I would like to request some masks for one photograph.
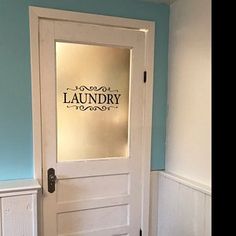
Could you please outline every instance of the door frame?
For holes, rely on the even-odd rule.
[[[109,16],[76,12],[39,7],[29,6],[30,41],[31,74],[32,106],[33,138],[34,177],[40,184],[42,187],[42,134],[41,113],[40,80],[39,46],[39,20],[43,18],[54,20],[62,20],[101,25],[125,28],[142,31],[145,32],[145,63],[144,67],[147,74],[148,78],[144,86],[145,101],[144,102],[143,137],[143,142],[144,146],[142,156],[142,204],[141,208],[142,212],[142,216],[141,223],[143,235],[148,235],[149,229],[149,209],[150,187],[151,147],[152,117],[153,84],[154,63],[155,23],[156,22],[133,19]],[[42,211],[42,197],[39,197],[39,231],[41,227]]]

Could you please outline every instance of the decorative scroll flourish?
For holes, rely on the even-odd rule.
[[[77,86],[74,87],[76,88],[67,88],[67,90],[75,91],[79,90],[80,91],[86,91],[84,90],[91,91],[95,91],[110,92],[118,92],[118,90],[111,90],[111,88],[109,87],[103,86],[99,87],[95,86],[85,86],[83,85],[79,87]]]
[[[104,111],[109,110],[113,108],[114,108],[114,109],[119,107],[115,106],[100,106],[102,107],[96,106],[87,106],[79,105],[81,106],[75,105],[67,105],[67,108],[70,108],[75,107],[78,111],[78,109],[82,111],[90,110],[91,111],[98,111],[96,110]]]
[[[77,91],[79,87],[77,86],[76,85],[74,89],[72,88],[68,88],[65,90]]]

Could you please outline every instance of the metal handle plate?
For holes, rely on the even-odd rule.
[[[48,192],[53,193],[55,190],[55,185],[57,178],[55,174],[55,170],[52,168],[50,168],[50,170],[49,168],[47,172],[48,176]]]

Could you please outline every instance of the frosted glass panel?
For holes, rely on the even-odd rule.
[[[56,76],[57,98],[57,161],[72,161],[76,160],[115,157],[128,157],[128,131],[129,109],[129,88],[130,66],[130,49],[118,48],[104,46],[90,45],[72,43],[56,42]]]

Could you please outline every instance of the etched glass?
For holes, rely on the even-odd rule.
[[[123,48],[62,42],[56,42],[56,78],[57,104],[57,159],[59,162],[64,161],[72,161],[85,159],[109,158],[114,157],[128,157],[129,155],[129,93],[130,71],[130,60],[131,50],[127,48]]]

